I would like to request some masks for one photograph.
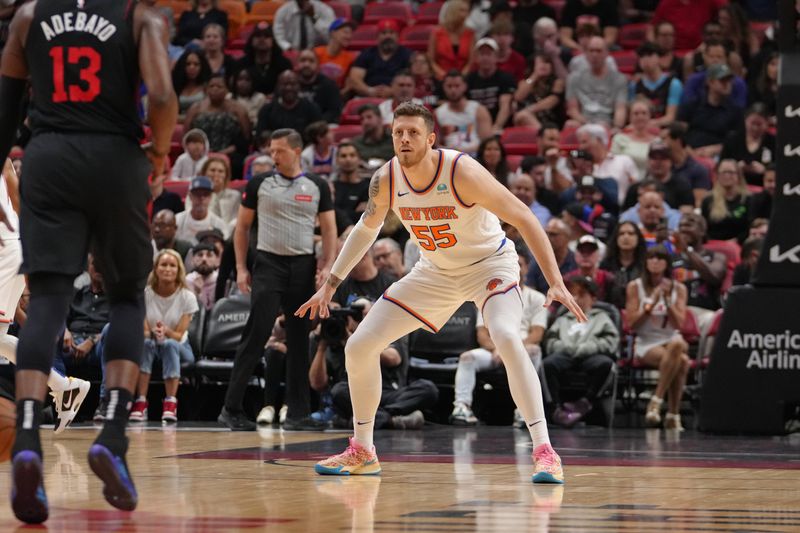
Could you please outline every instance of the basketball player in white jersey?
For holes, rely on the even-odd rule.
[[[16,364],[17,337],[8,334],[9,325],[14,319],[18,303],[25,288],[25,278],[19,272],[22,256],[19,233],[18,204],[18,181],[16,173],[10,160],[6,160],[0,181],[0,206],[5,212],[7,219],[5,224],[0,224],[0,239],[2,243],[0,250],[0,356]],[[90,388],[90,383],[84,380],[63,376],[52,368],[47,382],[54,400],[57,416],[55,423],[55,432],[60,433],[69,425],[76,415]]]
[[[434,150],[433,116],[425,107],[405,102],[395,110],[392,132],[395,156],[372,176],[367,208],[345,243],[331,271],[328,282],[295,313],[300,317],[310,310],[310,318],[329,316],[328,305],[337,287],[376,239],[388,210],[393,209],[422,251],[421,259],[409,274],[391,286],[375,304],[346,345],[346,365],[352,402],[355,434],[345,452],[316,464],[317,473],[338,475],[377,474],[381,470],[373,444],[374,417],[381,398],[380,352],[393,341],[421,327],[435,333],[464,301],[474,301],[483,315],[485,323],[506,367],[510,390],[533,439],[534,483],[564,483],[560,459],[550,444],[544,414],[540,383],[519,334],[523,305],[518,291],[519,265],[513,244],[506,240],[497,217],[517,227],[535,257],[550,285],[545,306],[557,299],[582,321],[587,319],[565,287],[546,234],[530,210],[469,156],[452,150]]]

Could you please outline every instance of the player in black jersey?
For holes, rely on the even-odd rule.
[[[83,271],[90,247],[104,277],[111,308],[105,347],[108,410],[103,428],[89,452],[89,465],[104,483],[104,495],[110,504],[122,510],[134,510],[138,498],[125,461],[127,442],[125,431],[143,347],[143,286],[152,263],[147,216],[149,193],[147,178],[152,168],[161,171],[176,119],[177,103],[171,82],[167,51],[167,27],[154,10],[133,0],[38,0],[20,6],[11,24],[0,71],[0,162],[9,154],[19,116],[19,105],[29,77],[34,92],[30,122],[33,135],[24,153],[25,176],[20,191],[23,205],[20,215],[23,260],[22,271],[28,275],[31,295],[27,322],[19,342],[16,372],[17,430],[13,449],[11,502],[17,518],[29,523],[41,523],[48,517],[38,427],[56,335],[68,312],[74,277]],[[139,147],[141,128],[136,105],[140,80],[147,85],[153,142],[146,152]]]

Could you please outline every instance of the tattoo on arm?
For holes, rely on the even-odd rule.
[[[335,289],[337,289],[340,284],[341,284],[343,280],[331,274],[330,276],[329,274],[328,282],[327,280],[328,285]]]
[[[381,171],[377,170],[373,175],[370,181],[369,190],[369,198],[364,213],[365,216],[371,216],[376,212],[377,208],[375,201],[380,191],[380,181]]]

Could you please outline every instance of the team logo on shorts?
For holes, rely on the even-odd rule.
[[[502,279],[498,278],[493,278],[495,279],[490,280],[487,285],[486,287],[487,291],[492,291],[502,284]]]

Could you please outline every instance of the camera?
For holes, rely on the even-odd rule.
[[[338,345],[343,343],[347,337],[347,318],[352,317],[356,322],[360,322],[363,318],[363,306],[352,305],[343,308],[335,309],[331,309],[329,318],[323,320],[321,323],[320,337],[330,345]]]

